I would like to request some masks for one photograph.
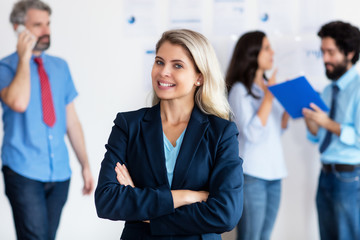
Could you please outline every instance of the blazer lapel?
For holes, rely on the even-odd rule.
[[[167,174],[165,162],[164,148],[163,139],[163,133],[160,114],[160,106],[159,104],[149,109],[149,110],[145,115],[141,124],[141,128],[144,140],[144,144],[150,166],[158,185],[162,185],[168,182],[167,178]]]
[[[206,114],[202,113],[200,109],[195,105],[189,122],[186,131],[183,141],[175,166],[172,184],[171,188],[176,189],[181,188],[183,182],[187,174],[187,171],[195,154],[200,143],[209,124]]]

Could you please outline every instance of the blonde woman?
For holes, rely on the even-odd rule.
[[[230,108],[226,98],[226,89],[214,51],[206,38],[200,34],[189,30],[172,30],[164,33],[156,46],[156,55],[152,71],[152,83],[154,92],[153,107],[118,114],[106,147],[107,151],[101,166],[98,184],[95,195],[95,200],[98,216],[102,218],[127,221],[120,239],[221,239],[220,233],[232,230],[240,218],[242,210],[242,189],[243,183],[242,162],[238,154],[237,129],[235,124],[229,121]]]

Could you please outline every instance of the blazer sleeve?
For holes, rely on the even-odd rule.
[[[107,151],[101,165],[97,187],[95,193],[95,203],[98,217],[113,220],[140,221],[154,218],[174,212],[173,201],[170,189],[167,185],[164,185],[153,188],[148,187],[142,188],[133,188],[129,186],[120,185],[116,178],[115,166],[118,161],[122,164],[127,163],[127,147],[129,135],[128,126],[126,120],[120,112],[114,122],[115,124],[112,129],[108,142],[106,146]]]
[[[215,164],[209,180],[209,196],[206,202],[196,203],[175,209],[175,212],[170,214],[153,219],[150,222],[151,231],[153,235],[186,235],[193,234],[220,233],[232,230],[238,222],[242,214],[243,198],[243,183],[242,160],[238,154],[238,147],[237,134],[238,132],[234,123],[230,123],[225,129],[222,136],[217,150]]]

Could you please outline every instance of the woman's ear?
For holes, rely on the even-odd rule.
[[[195,84],[197,86],[201,86],[203,83],[203,77],[201,73],[200,73],[198,78]]]

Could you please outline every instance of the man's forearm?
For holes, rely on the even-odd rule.
[[[323,127],[330,131],[331,132],[337,135],[338,136],[340,136],[341,132],[341,125],[338,123],[332,120],[330,120],[321,127]]]
[[[13,110],[19,112],[24,112],[27,108],[30,98],[30,89],[31,91],[30,82],[30,65],[28,60],[19,60],[17,71],[13,80],[8,87],[4,88],[1,92],[1,97],[5,104],[9,106]]]
[[[78,123],[75,123],[71,126],[69,126],[68,131],[68,136],[72,147],[80,164],[82,168],[86,168],[90,167],[89,164],[87,155],[86,150],[84,136],[80,122],[76,122]]]

